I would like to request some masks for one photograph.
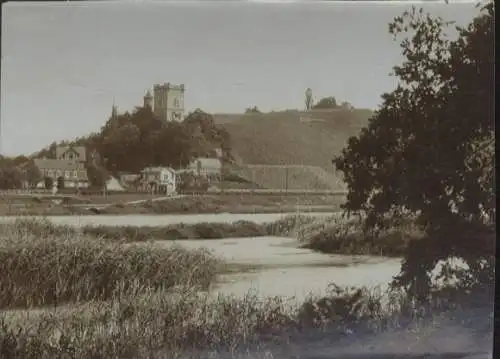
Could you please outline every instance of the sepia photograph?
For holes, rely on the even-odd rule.
[[[490,0],[382,1],[153,1],[11,1],[2,3],[0,153],[0,359],[157,359],[178,358],[347,359],[394,358],[493,359],[496,243],[494,2]]]

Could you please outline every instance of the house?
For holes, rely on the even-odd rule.
[[[79,146],[65,145],[56,147],[56,160],[66,160],[80,162],[84,163],[87,161],[86,150],[84,146]]]
[[[60,188],[85,188],[89,186],[89,183],[86,169],[83,163],[76,160],[52,159],[43,158],[41,159],[34,159],[34,164],[39,170],[44,179],[36,185],[39,188],[52,188],[54,183]]]
[[[218,158],[203,158],[201,157],[194,160],[189,164],[187,168],[177,172],[189,172],[194,174],[198,176],[204,177],[211,181],[216,181],[221,180],[222,174],[222,161]]]
[[[141,172],[141,177],[142,189],[151,191],[156,192],[160,192],[168,194],[173,194],[177,192],[177,178],[176,171],[169,167],[145,167]]]

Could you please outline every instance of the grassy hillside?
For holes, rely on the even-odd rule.
[[[242,167],[240,175],[245,178],[255,183],[262,188],[270,189],[289,190],[318,190],[341,191],[345,190],[345,186],[338,176],[325,170],[318,166],[302,165],[254,165],[250,164]]]
[[[309,112],[293,111],[274,112],[262,114],[214,114],[215,123],[222,125],[229,132],[235,157],[240,159],[243,164],[292,165],[307,165],[320,166],[328,170],[332,169],[331,161],[334,155],[339,154],[350,136],[356,135],[367,122],[372,113],[370,110],[361,109],[349,110],[340,109],[336,110],[314,110]]]

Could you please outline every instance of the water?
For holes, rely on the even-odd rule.
[[[157,246],[170,246],[176,244],[189,248],[206,248],[229,263],[251,269],[236,273],[222,275],[218,283],[213,289],[214,294],[219,293],[242,296],[253,290],[258,296],[284,296],[299,302],[303,301],[309,294],[322,294],[330,283],[345,286],[385,287],[400,269],[400,259],[366,256],[328,255],[300,248],[297,239],[280,237],[261,237],[257,238],[237,238],[209,240],[159,241],[152,243]],[[269,348],[272,356],[263,352],[262,357],[287,358],[293,357],[310,358],[450,358],[492,358],[491,349],[492,338],[491,321],[488,316],[492,308],[486,308],[485,312],[468,314],[465,318],[445,318],[413,330],[402,329],[367,337],[357,334],[348,336],[342,340],[332,343],[331,338],[311,340],[310,336],[286,347]],[[208,222],[217,223],[228,223],[242,220],[263,223],[277,220],[291,214],[274,213],[270,214],[222,214],[94,216],[55,216],[49,218],[53,223],[80,226],[84,225],[137,226],[163,226],[171,224]],[[468,319],[478,317],[475,323],[463,324],[463,319]],[[335,213],[306,213],[315,216],[330,216]],[[15,217],[0,217],[0,222],[14,221]],[[239,357],[231,352],[227,358]],[[216,357],[226,357],[221,353]],[[257,355],[241,357],[261,357]]]
[[[188,214],[158,215],[97,215],[75,216],[49,216],[45,217],[39,216],[25,216],[21,218],[27,218],[40,219],[45,218],[58,225],[85,226],[85,225],[102,226],[164,226],[181,223],[192,224],[203,222],[218,223],[230,223],[238,221],[251,221],[260,224],[275,221],[294,214],[295,213],[266,213],[244,214],[222,213],[214,214]],[[321,213],[308,212],[299,214],[306,216],[315,216],[320,217],[336,215],[339,212]],[[10,223],[21,217],[17,216],[4,216],[0,218],[0,223]]]
[[[252,269],[238,273],[234,273],[221,276],[220,282],[214,289],[214,293],[221,293],[242,296],[251,291],[263,297],[274,296],[283,296],[302,301],[310,294],[323,294],[331,282],[343,286],[385,287],[400,268],[400,259],[395,259],[365,256],[353,256],[329,254],[323,254],[306,249],[299,248],[299,244],[296,239],[283,237],[259,237],[257,238],[237,238],[212,240],[157,241],[154,245],[163,246],[169,246],[177,244],[191,249],[196,248],[205,248],[229,263]]]

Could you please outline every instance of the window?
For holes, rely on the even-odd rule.
[[[73,172],[73,176],[76,180],[78,177],[78,172],[79,171],[75,170]]]
[[[61,170],[57,170],[56,172],[56,176],[58,177],[62,176],[62,171]]]
[[[178,107],[176,108],[180,107],[180,102],[178,98],[176,96],[174,99],[174,107]]]
[[[52,170],[47,170],[47,176],[49,177],[53,177],[54,175],[54,171]]]
[[[67,179],[71,178],[70,177],[70,172],[69,170],[65,170],[64,173],[64,177]]]
[[[68,157],[71,161],[73,158],[73,154],[70,153],[68,156]]]

